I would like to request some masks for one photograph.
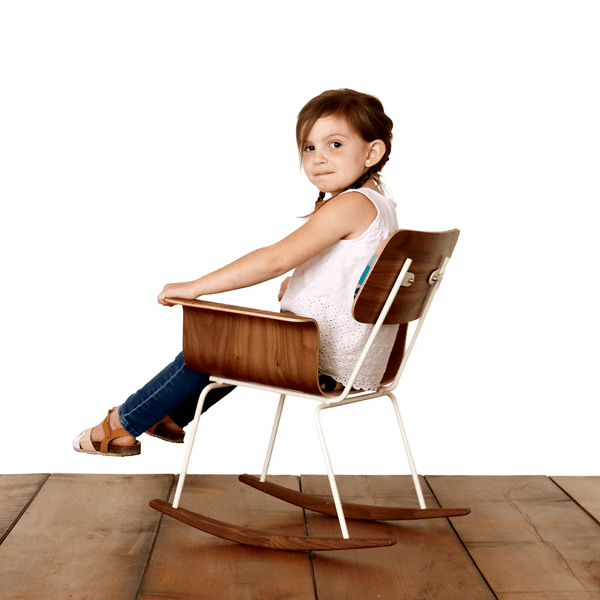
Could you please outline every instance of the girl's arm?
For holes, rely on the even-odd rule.
[[[363,233],[375,219],[377,210],[371,201],[359,192],[350,192],[331,199],[303,225],[285,238],[270,246],[258,249],[215,271],[190,282],[167,284],[158,297],[158,302],[166,306],[172,306],[166,299],[176,297],[191,299],[204,295],[218,293],[251,286],[280,276],[309,260],[342,238],[353,239]]]

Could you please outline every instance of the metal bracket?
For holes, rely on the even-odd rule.
[[[407,272],[402,282],[401,286],[404,287],[410,287],[415,280],[415,277],[413,273],[409,272]]]
[[[427,282],[431,285],[435,284],[441,278],[443,274],[440,269],[438,269],[431,273],[431,274]]]
[[[449,257],[444,257],[442,264],[436,271],[432,272],[428,280],[428,284],[432,285],[439,281],[443,276],[445,272],[447,265],[449,261]]]

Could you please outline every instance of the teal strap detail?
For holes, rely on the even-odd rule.
[[[362,273],[354,293],[354,300],[359,292],[365,280],[373,265],[378,257],[378,254],[374,254],[370,260],[368,264]]]

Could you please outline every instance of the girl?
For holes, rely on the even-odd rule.
[[[390,156],[393,124],[377,98],[348,89],[326,91],[307,103],[297,117],[296,138],[303,168],[308,178],[319,190],[318,200],[304,225],[277,243],[254,251],[220,269],[189,282],[167,284],[157,298],[163,306],[172,306],[168,299],[176,297],[191,299],[250,286],[275,278],[295,269],[293,276],[283,282],[280,292],[281,309],[316,319],[319,324],[321,341],[319,369],[326,380],[325,385],[340,386],[346,383],[372,326],[356,323],[351,314],[354,291],[362,273],[379,244],[398,228],[394,202],[382,194],[380,172]],[[102,424],[85,431],[73,440],[74,450],[85,453],[126,456],[139,454],[141,449],[136,437],[145,432],[168,441],[183,442],[183,426],[192,420],[201,390],[209,383],[209,375],[187,369],[181,352],[172,363],[119,407],[111,409]],[[357,389],[376,389],[382,377],[398,328],[384,325],[354,385]],[[234,388],[212,390],[204,404],[205,411]]]

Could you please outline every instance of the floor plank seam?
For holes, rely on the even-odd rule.
[[[48,473],[44,479],[40,484],[38,488],[32,495],[19,514],[8,528],[4,534],[0,539],[0,546],[9,535],[25,513],[29,507],[33,502],[37,496],[52,474]]]
[[[444,518],[449,524],[456,537],[465,551],[477,571],[488,588],[490,592],[496,600],[498,600],[498,596],[496,595],[494,590],[477,563],[467,547],[460,536],[451,519],[449,518]],[[441,504],[428,480],[427,481],[427,476],[423,476],[430,490],[433,497],[438,505],[441,506]],[[468,514],[467,516],[463,518],[468,518]]]
[[[165,515],[161,514],[156,528],[151,546],[142,575],[136,596],[136,600],[139,600],[141,596],[145,579],[155,548],[159,534]],[[165,500],[168,501],[175,485],[176,476],[172,475],[171,484],[167,492]]]
[[[600,521],[581,504],[572,496],[571,496],[567,490],[562,487],[559,483],[554,480],[552,476],[549,476],[550,481],[555,485],[579,508],[587,515],[598,525],[600,526]]]

